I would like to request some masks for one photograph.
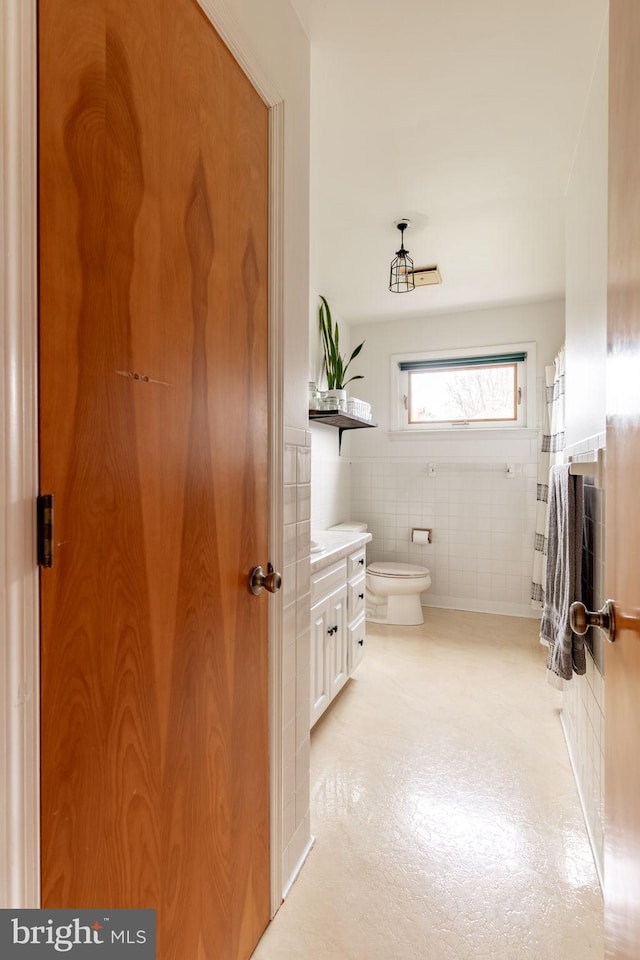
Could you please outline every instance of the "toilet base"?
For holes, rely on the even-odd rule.
[[[368,598],[366,618],[368,622],[396,625],[419,625],[424,623],[424,618],[420,601],[420,594],[382,597],[369,593]]]

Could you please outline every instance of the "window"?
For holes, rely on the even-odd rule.
[[[518,399],[522,397],[522,392],[518,385],[518,363],[524,361],[526,355],[521,355],[467,358],[449,361],[428,361],[411,364],[400,364],[400,369],[407,371],[408,386],[407,399],[408,420],[410,424],[453,423],[460,422],[516,422],[518,418]]]
[[[391,358],[395,368],[396,402],[399,406],[398,427],[405,431],[437,430],[465,427],[473,429],[486,429],[522,427],[534,420],[527,413],[527,350],[504,349],[454,351]]]

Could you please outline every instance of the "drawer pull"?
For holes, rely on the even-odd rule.
[[[360,558],[358,561],[359,564],[364,566],[365,560],[364,562],[364,558]]]
[[[364,599],[364,593],[359,593],[358,596],[359,599]]]
[[[358,645],[363,646],[364,644],[364,639],[362,638],[357,641],[358,643]]]

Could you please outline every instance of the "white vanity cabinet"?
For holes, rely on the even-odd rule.
[[[365,608],[366,588],[366,549],[363,548],[349,555],[347,561],[349,578],[347,586],[348,594],[348,671],[350,676],[363,658],[366,634]]]
[[[346,625],[347,590],[345,584],[312,608],[311,661],[311,725],[313,725],[348,679],[348,639]]]
[[[311,688],[310,725],[313,726],[345,683],[363,656],[365,635],[365,550],[361,548],[311,576]]]

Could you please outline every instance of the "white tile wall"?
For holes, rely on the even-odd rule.
[[[562,720],[568,747],[599,875],[602,883],[604,847],[604,747],[605,713],[604,640],[600,631],[593,627],[588,634],[587,669],[585,676],[574,676],[571,681],[564,683]],[[585,480],[585,534],[583,556],[583,598],[589,609],[599,609],[605,600],[604,573],[605,491],[596,488],[592,480]],[[593,459],[597,449],[605,446],[605,434],[598,434],[568,448],[565,455],[584,460]]]
[[[352,463],[351,509],[353,518],[367,522],[373,537],[369,550],[370,559],[416,563],[429,567],[433,585],[422,597],[423,604],[438,606],[533,616],[530,600],[536,497],[537,454],[533,453],[528,462],[514,463],[515,477],[507,478],[505,461],[490,459],[473,463],[431,460],[435,465],[436,477],[429,477],[427,463],[403,460],[357,461]],[[432,529],[432,544],[425,546],[411,543],[411,527],[426,527]]]
[[[310,568],[311,436],[310,431],[285,431],[283,513],[284,530],[283,609],[283,730],[282,742],[283,776],[282,869],[285,880],[293,875],[308,846],[310,834],[309,795],[309,685],[310,627],[309,620],[310,598]]]
[[[590,651],[587,650],[587,673],[583,676],[575,676],[564,684],[562,719],[566,739],[599,876],[602,883],[604,850],[604,747],[605,715],[605,687],[604,678],[596,666]]]

